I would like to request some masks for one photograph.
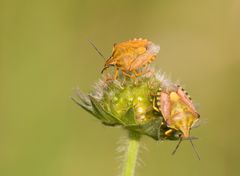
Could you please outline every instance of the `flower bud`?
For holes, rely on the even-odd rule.
[[[178,140],[182,133],[180,130],[172,129],[170,135],[165,133],[171,129],[167,124],[164,119],[162,114],[154,109],[154,99],[156,95],[159,88],[164,88],[165,90],[169,90],[173,89],[174,85],[165,75],[160,73],[156,73],[153,69],[152,72],[139,77],[135,80],[128,78],[124,80],[118,80],[106,81],[106,74],[97,82],[95,86],[93,91],[89,94],[84,94],[79,91],[77,93],[77,97],[73,99],[77,104],[100,120],[104,125],[113,126],[122,126],[123,128],[137,132],[141,134],[149,136],[156,140],[163,140],[167,139],[172,140]]]

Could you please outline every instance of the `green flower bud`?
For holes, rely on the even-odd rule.
[[[77,90],[77,97],[73,99],[77,104],[100,120],[104,125],[113,126],[122,126],[123,128],[137,132],[141,134],[149,136],[156,140],[162,140],[166,139],[173,140],[178,140],[181,133],[179,130],[174,130],[170,136],[165,135],[165,132],[170,129],[166,124],[163,118],[161,113],[154,110],[153,105],[153,99],[160,87],[164,87],[166,89],[171,89],[174,84],[161,73],[154,74],[154,70],[153,72],[139,77],[135,80],[128,78],[124,79],[126,80],[103,81],[106,80],[106,75],[96,83],[94,90],[89,94],[84,94]]]

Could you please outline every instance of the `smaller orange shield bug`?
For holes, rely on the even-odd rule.
[[[135,39],[119,43],[114,45],[112,54],[110,58],[106,61],[103,69],[102,72],[106,69],[111,66],[115,66],[115,72],[114,79],[116,79],[117,78],[119,74],[119,70],[121,70],[122,74],[129,77],[134,78],[138,76],[142,75],[148,72],[146,68],[154,59],[155,61],[156,55],[160,49],[160,47],[145,39]]]
[[[171,133],[175,130],[180,131],[181,133],[180,139],[179,143],[173,153],[174,154],[180,143],[181,143],[182,139],[189,139],[192,145],[193,145],[190,135],[190,131],[193,126],[199,121],[200,116],[197,112],[188,93],[180,86],[175,86],[174,88],[175,90],[168,91],[166,90],[159,89],[154,99],[154,105],[153,105],[155,110],[161,113],[166,123],[166,124],[170,129],[165,132],[165,135],[171,135]],[[198,158],[200,157],[197,154]]]

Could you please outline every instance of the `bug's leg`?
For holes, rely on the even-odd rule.
[[[131,75],[122,70],[122,74],[131,78],[135,80],[137,78],[133,75]]]
[[[129,77],[129,75],[126,75],[125,72],[124,73],[121,69],[123,76],[122,86],[123,85],[124,85],[126,81],[126,77]]]
[[[133,70],[134,75],[138,77],[139,76],[140,76],[149,72],[148,70],[144,71],[138,72],[135,70]]]
[[[120,69],[115,66],[115,71],[114,78],[112,79],[116,80],[118,76],[119,70]]]
[[[145,65],[138,67],[142,69],[142,70],[138,72],[135,70],[133,70],[133,73],[137,76],[139,76],[149,73],[153,74],[153,70],[152,70],[147,67],[149,65]]]
[[[153,109],[158,112],[160,112],[159,106],[156,104],[156,98],[154,96],[153,103]]]
[[[167,136],[170,136],[173,131],[173,129],[171,129],[167,130],[164,134]]]

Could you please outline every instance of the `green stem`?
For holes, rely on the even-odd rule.
[[[140,139],[141,135],[140,134],[129,130],[128,139],[128,141],[126,149],[125,157],[123,165],[123,169],[122,176],[134,176],[135,172],[136,165],[137,161],[138,154],[140,143]]]

